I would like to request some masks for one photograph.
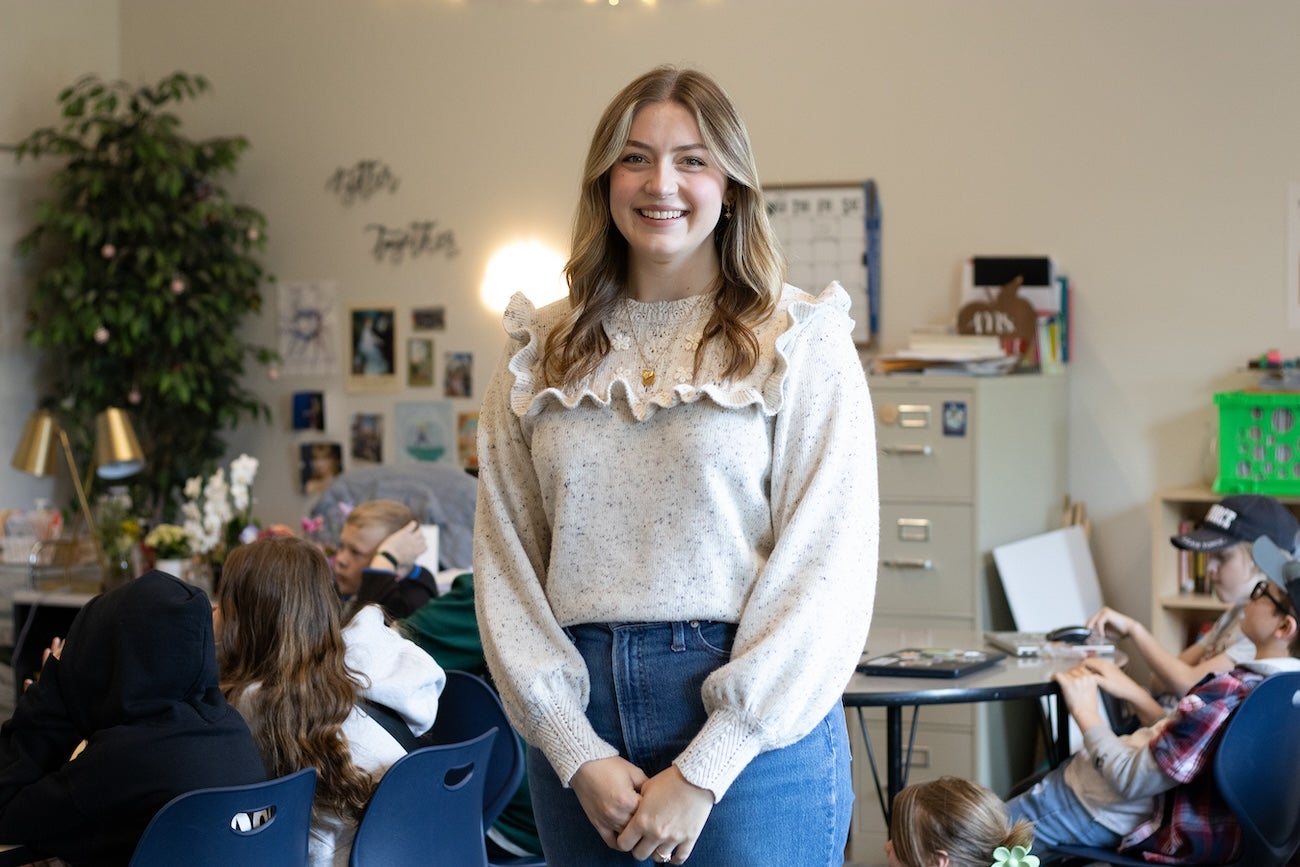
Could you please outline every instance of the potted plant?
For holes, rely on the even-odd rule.
[[[170,106],[210,90],[204,77],[176,72],[148,87],[84,77],[58,95],[63,123],[36,130],[16,145],[17,159],[55,157],[64,161],[52,177],[52,196],[37,205],[35,227],[18,242],[22,254],[39,254],[40,262],[27,306],[27,338],[46,355],[49,385],[78,454],[90,454],[94,415],[107,406],[125,406],[131,413],[149,464],[132,487],[136,504],[156,521],[173,512],[183,480],[209,470],[226,452],[225,434],[245,416],[270,420],[270,408],[244,385],[246,363],[273,364],[273,351],[244,341],[239,323],[261,309],[264,272],[255,255],[265,244],[265,219],[257,210],[231,200],[217,181],[234,169],[248,142],[239,135],[195,140],[185,137]]]

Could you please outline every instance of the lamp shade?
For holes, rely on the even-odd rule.
[[[48,476],[56,471],[57,450],[59,426],[52,413],[47,410],[36,410],[28,419],[21,438],[12,460],[12,466],[19,471],[36,476]]]
[[[96,439],[94,457],[97,474],[103,478],[113,480],[125,478],[138,472],[146,465],[142,450],[126,412],[119,408],[111,407],[100,412],[96,418]]]

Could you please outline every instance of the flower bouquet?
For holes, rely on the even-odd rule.
[[[192,552],[205,560],[214,570],[218,570],[233,547],[257,538],[258,529],[253,519],[251,489],[259,464],[258,459],[242,454],[231,463],[228,483],[224,468],[219,468],[205,480],[198,476],[188,479],[183,490],[186,500],[182,505],[183,528],[189,538]]]

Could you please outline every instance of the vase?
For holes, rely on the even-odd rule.
[[[181,558],[159,558],[155,560],[154,568],[174,576],[185,581],[189,561]]]
[[[105,554],[103,573],[103,591],[107,592],[124,585],[136,576],[135,566],[128,552],[117,554]]]

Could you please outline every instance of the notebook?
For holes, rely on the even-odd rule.
[[[1069,644],[1062,642],[1049,642],[1044,632],[1006,630],[1008,631],[988,631],[984,633],[985,640],[991,645],[1018,657],[1029,657],[1043,655],[1053,655],[1085,657],[1104,654],[1114,654],[1115,648],[1111,642],[1099,636],[1092,636],[1081,644]]]
[[[988,668],[1005,658],[1004,653],[994,651],[953,648],[906,648],[881,656],[869,657],[865,654],[856,669],[867,675],[906,677],[956,678]]]

